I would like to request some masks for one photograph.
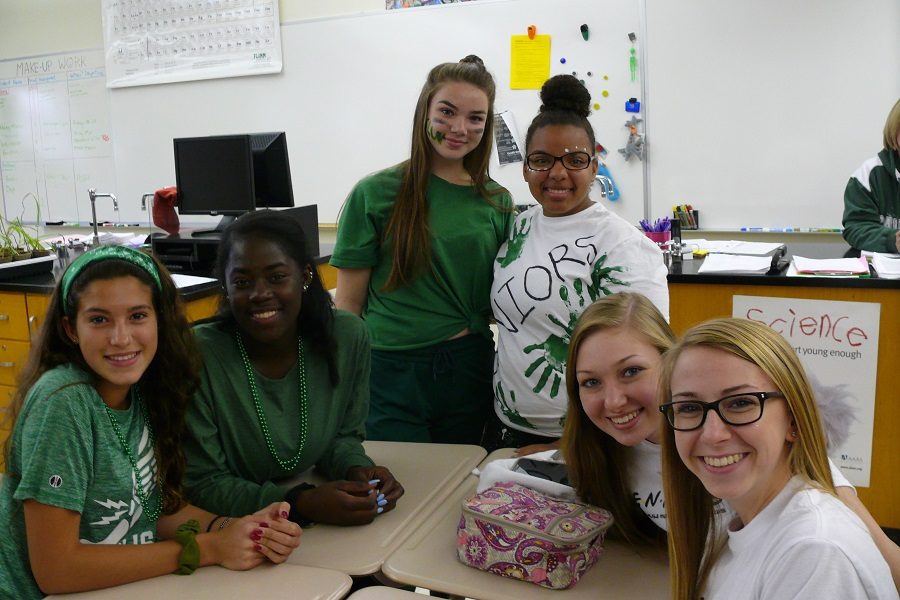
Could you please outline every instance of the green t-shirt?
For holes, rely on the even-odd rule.
[[[245,368],[230,324],[218,322],[196,326],[194,331],[204,362],[200,385],[187,413],[188,434],[184,445],[187,463],[185,488],[193,504],[217,514],[239,515],[252,513],[273,502],[283,500],[289,485],[279,480],[298,475],[315,465],[329,480],[344,479],[350,466],[372,466],[362,446],[368,407],[370,354],[365,326],[359,318],[344,311],[335,311],[334,332],[339,383],[335,386],[331,384],[325,359],[306,348],[304,354],[308,402],[308,433],[298,465],[291,471],[285,471],[269,453],[255,409]],[[271,379],[254,370],[255,382],[276,452],[283,461],[296,455],[299,433],[299,407],[298,368],[296,364],[281,379]]]
[[[383,350],[405,350],[425,347],[448,339],[466,328],[489,338],[490,294],[493,261],[512,224],[511,197],[505,192],[496,194],[490,202],[481,197],[472,185],[455,185],[431,174],[427,190],[432,266],[408,285],[390,292],[383,289],[391,270],[392,250],[382,243],[401,181],[402,166],[397,165],[362,179],[351,192],[343,209],[331,264],[338,268],[371,268],[372,272],[363,316],[369,328],[372,348]],[[498,185],[491,180],[488,189],[499,189]]]
[[[13,432],[9,463],[0,490],[0,593],[1,598],[39,598],[43,596],[31,573],[26,540],[23,501],[31,499],[42,504],[68,509],[81,514],[79,536],[81,543],[131,544],[155,542],[156,523],[148,519],[139,501],[133,469],[112,427],[102,399],[91,384],[89,375],[74,365],[63,365],[46,372],[29,391]],[[113,411],[120,429],[141,468],[141,482],[151,507],[157,506],[157,464],[138,404],[133,401],[127,410]]]

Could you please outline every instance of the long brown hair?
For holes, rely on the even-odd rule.
[[[185,468],[185,460],[181,445],[186,407],[199,381],[199,357],[175,286],[166,269],[155,259],[162,290],[144,269],[122,259],[108,259],[93,263],[84,268],[73,281],[67,298],[62,298],[60,284],[53,292],[45,321],[32,348],[28,363],[18,379],[18,388],[10,408],[9,419],[13,425],[20,414],[29,390],[44,373],[58,366],[73,363],[95,378],[95,374],[84,359],[79,348],[67,335],[63,323],[64,315],[77,313],[80,297],[89,284],[97,280],[107,280],[130,276],[151,288],[158,326],[158,345],[156,354],[137,384],[145,401],[146,412],[155,436],[155,452],[164,512],[170,514],[177,511],[184,503],[181,486]],[[8,471],[13,436],[9,435],[3,448]],[[17,477],[21,474],[9,472],[8,476]]]
[[[576,323],[570,342],[566,368],[566,383],[568,394],[568,408],[561,445],[568,469],[579,497],[590,503],[601,506],[611,511],[614,516],[614,531],[630,543],[647,543],[661,540],[661,532],[637,506],[629,485],[630,478],[627,469],[627,448],[596,427],[585,412],[581,402],[577,377],[577,356],[581,346],[587,338],[600,331],[619,328],[633,332],[650,344],[662,354],[675,342],[675,336],[662,314],[645,296],[634,293],[620,293],[599,299],[585,310]]]
[[[747,320],[728,318],[709,321],[691,328],[664,356],[660,385],[661,399],[671,398],[671,379],[677,361],[684,349],[700,346],[727,352],[760,368],[783,394],[792,418],[796,436],[789,452],[790,471],[794,475],[799,475],[813,485],[831,494],[835,493],[826,452],[826,440],[814,394],[805,372],[794,351],[783,337],[765,325]],[[693,600],[699,597],[721,545],[713,512],[713,499],[696,476],[684,464],[678,455],[673,428],[665,425],[662,438],[662,464],[667,516],[669,555],[672,597],[678,600]]]
[[[494,118],[495,82],[479,57],[470,54],[458,62],[440,64],[431,69],[417,101],[413,124],[410,158],[402,164],[403,175],[392,213],[385,232],[383,243],[392,250],[392,266],[384,289],[391,291],[409,283],[430,263],[431,247],[426,193],[432,166],[433,149],[426,134],[425,128],[430,102],[437,91],[447,82],[461,82],[471,84],[484,92],[488,100],[488,109],[483,136],[478,146],[463,158],[463,166],[471,178],[473,187],[488,202],[493,196],[506,191],[501,188],[490,191],[486,187],[489,180],[488,166],[492,149]]]

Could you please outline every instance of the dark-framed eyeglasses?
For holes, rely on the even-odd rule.
[[[709,403],[691,400],[685,401],[673,401],[659,405],[659,410],[664,414],[669,425],[676,431],[690,431],[698,429],[703,426],[709,411],[715,411],[724,423],[734,426],[748,425],[759,420],[762,416],[765,401],[771,398],[785,398],[781,392],[745,392],[740,394],[730,395]]]
[[[533,171],[547,171],[551,170],[557,161],[560,161],[567,170],[583,170],[589,167],[593,159],[593,155],[580,151],[567,153],[561,156],[554,156],[544,152],[536,151],[526,156],[526,166]]]

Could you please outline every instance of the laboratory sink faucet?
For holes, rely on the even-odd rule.
[[[93,233],[92,246],[99,246],[99,241],[98,226],[96,214],[96,207],[95,202],[96,198],[105,197],[112,199],[115,211],[118,211],[118,205],[116,196],[111,193],[99,193],[93,188],[89,188],[88,191],[91,203],[93,226]]]

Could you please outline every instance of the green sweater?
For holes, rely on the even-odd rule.
[[[0,598],[39,598],[44,597],[32,575],[29,559],[23,505],[27,500],[80,513],[78,537],[82,544],[134,544],[155,542],[156,522],[149,519],[140,501],[133,469],[111,423],[103,401],[92,384],[90,375],[74,365],[68,364],[55,367],[43,374],[28,392],[14,429],[7,472],[0,486],[0,588]],[[157,506],[159,491],[156,484],[157,465],[138,403],[133,400],[127,409],[111,411],[136,460],[143,466],[141,484],[151,507]]]
[[[290,485],[278,481],[299,474],[315,466],[330,480],[343,479],[350,467],[373,465],[361,445],[364,438],[364,425],[368,408],[370,354],[365,326],[359,318],[344,311],[336,311],[334,325],[340,381],[335,387],[331,385],[326,360],[307,349],[304,354],[309,405],[307,438],[299,465],[292,471],[283,470],[269,452],[256,414],[244,365],[230,323],[211,323],[197,326],[194,330],[204,361],[201,383],[187,414],[188,435],[185,444],[187,464],[186,487],[188,496],[194,504],[217,514],[242,515],[251,513],[273,502],[283,500]],[[254,371],[255,380],[277,454],[283,460],[296,455],[299,434],[298,377],[296,364],[282,379],[272,380]]]
[[[875,157],[865,162],[852,176],[846,187],[844,196],[843,237],[852,247],[862,250],[897,253],[896,234],[900,225],[900,152],[888,149],[884,149]]]
[[[394,166],[364,178],[353,189],[343,209],[331,264],[339,268],[372,268],[364,316],[369,329],[373,348],[380,350],[406,350],[425,347],[446,340],[466,328],[489,339],[490,297],[493,261],[510,228],[514,215],[511,209],[511,198],[505,191],[494,196],[490,202],[481,197],[472,185],[455,185],[431,174],[427,189],[429,226],[431,234],[431,268],[407,285],[390,292],[383,289],[391,271],[392,249],[382,243],[401,181],[402,166]],[[488,189],[501,189],[494,181],[488,181]]]

